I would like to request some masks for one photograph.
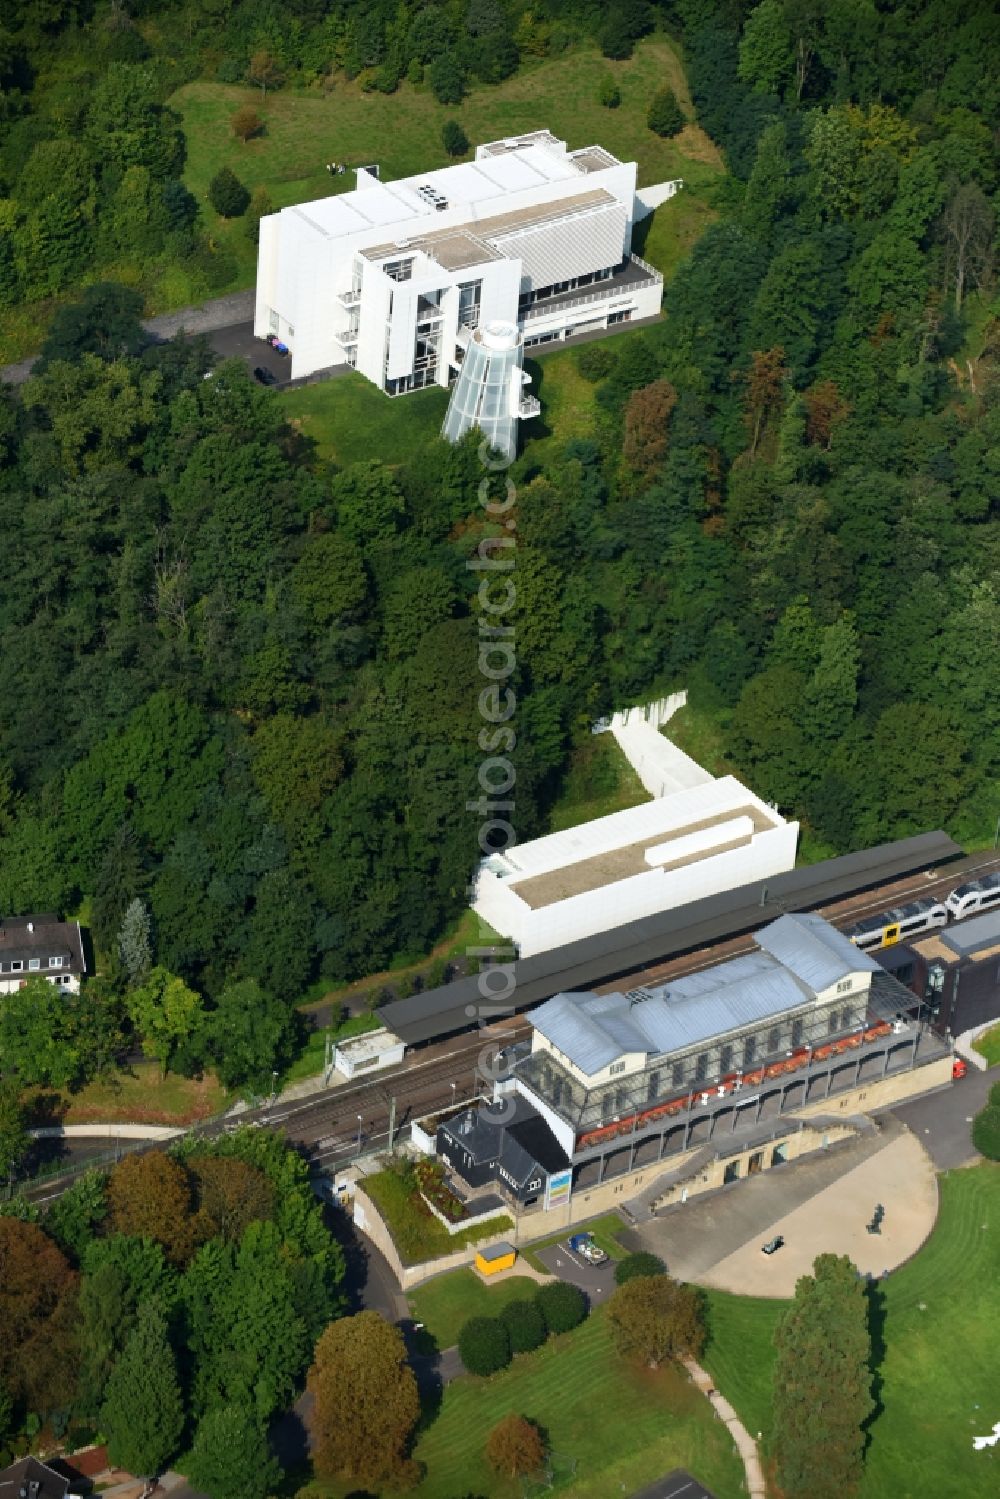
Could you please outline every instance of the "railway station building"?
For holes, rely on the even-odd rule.
[[[631,252],[633,224],[682,186],[674,181],[637,191],[637,168],[597,144],[574,149],[545,129],[478,145],[474,160],[384,183],[375,170],[358,168],[354,190],[291,206],[261,219],[254,328],[257,337],[277,336],[290,350],[293,379],[346,363],[392,396],[430,385],[448,386],[460,368],[477,330],[497,323],[513,327],[526,348],[659,313],[663,276]],[[518,389],[519,415],[534,413],[534,403]]]
[[[606,994],[561,992],[531,1012],[531,1052],[517,1060],[508,1083],[508,1118],[516,1124],[519,1106],[541,1119],[573,1167],[573,1189],[599,1185],[610,1177],[687,1159],[702,1145],[727,1150],[762,1130],[774,1139],[779,1116],[837,1108],[836,1095],[938,1061],[947,1077],[950,1051],[913,1013],[913,995],[819,915],[785,914],[756,933],[754,951],[660,985]],[[449,1164],[463,1176],[463,1161],[452,1153]]]

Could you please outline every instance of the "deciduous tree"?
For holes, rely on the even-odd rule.
[[[415,1377],[408,1364],[402,1333],[375,1312],[366,1311],[330,1324],[318,1341],[308,1383],[315,1402],[310,1421],[314,1445],[314,1461],[320,1474],[359,1482],[367,1486],[406,1485],[416,1476],[408,1451],[420,1409]]]
[[[202,999],[178,977],[159,966],[152,969],[146,981],[131,991],[128,997],[128,1009],[142,1038],[145,1051],[160,1064],[161,1075],[165,1075],[171,1054],[176,1046],[190,1040],[202,1022]]]
[[[0,1386],[15,1400],[32,1410],[48,1411],[69,1406],[74,1396],[78,1353],[76,1329],[78,1279],[61,1252],[37,1225],[0,1215],[0,1381]]]
[[[251,106],[246,105],[239,108],[231,117],[230,124],[233,134],[244,144],[260,132],[263,126],[263,121],[255,109]]]
[[[283,72],[279,61],[268,49],[262,48],[252,54],[247,69],[247,80],[259,88],[265,97],[268,88],[279,88],[283,80]]]
[[[493,1427],[487,1439],[485,1453],[488,1462],[495,1472],[511,1479],[529,1475],[538,1471],[544,1462],[546,1454],[545,1442],[537,1426],[532,1421],[511,1412]]]
[[[624,1356],[637,1358],[656,1369],[665,1359],[698,1355],[704,1343],[703,1296],[697,1288],[675,1281],[666,1274],[633,1277],[617,1288],[608,1304],[608,1319],[617,1348]]]
[[[108,1180],[109,1232],[135,1237],[147,1237],[162,1246],[168,1259],[175,1264],[184,1263],[193,1249],[193,1205],[191,1183],[184,1167],[161,1150],[129,1154],[115,1166]]]

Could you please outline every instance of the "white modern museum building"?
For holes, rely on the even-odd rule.
[[[448,387],[461,367],[471,340],[503,324],[505,345],[514,329],[521,348],[659,313],[663,277],[631,252],[633,224],[679,189],[675,181],[636,191],[637,164],[623,163],[599,145],[572,150],[545,129],[479,146],[472,161],[385,183],[370,169],[358,169],[354,190],[286,208],[261,220],[254,331],[259,337],[277,336],[290,348],[292,379],[347,363],[392,396],[430,384]],[[536,403],[523,394],[519,365],[510,382],[512,416],[535,414]]]

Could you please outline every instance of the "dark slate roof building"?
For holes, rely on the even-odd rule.
[[[503,1123],[490,1118],[492,1110],[468,1109],[438,1125],[437,1153],[471,1186],[499,1185],[520,1202],[526,1203],[535,1199],[544,1189],[547,1177],[568,1167],[569,1160],[543,1118],[521,1098],[510,1098]]]
[[[0,1471],[0,1499],[64,1499],[75,1488],[76,1492],[80,1491],[80,1485],[72,1485],[68,1477],[33,1456],[29,1456]]]
[[[56,915],[48,913],[0,918],[0,992],[12,992],[32,977],[44,977],[56,986],[77,992],[86,969],[81,930],[78,922],[60,921]]]

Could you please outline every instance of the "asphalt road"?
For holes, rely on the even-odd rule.
[[[675,1470],[635,1495],[631,1499],[715,1499],[705,1487],[683,1470]]]
[[[992,1083],[1000,1081],[1000,1070],[996,1069],[981,1072],[971,1067],[966,1077],[942,1089],[894,1107],[891,1113],[909,1127],[927,1151],[938,1170],[949,1170],[972,1163],[980,1159],[971,1142],[971,1125],[974,1115],[984,1107]]]

